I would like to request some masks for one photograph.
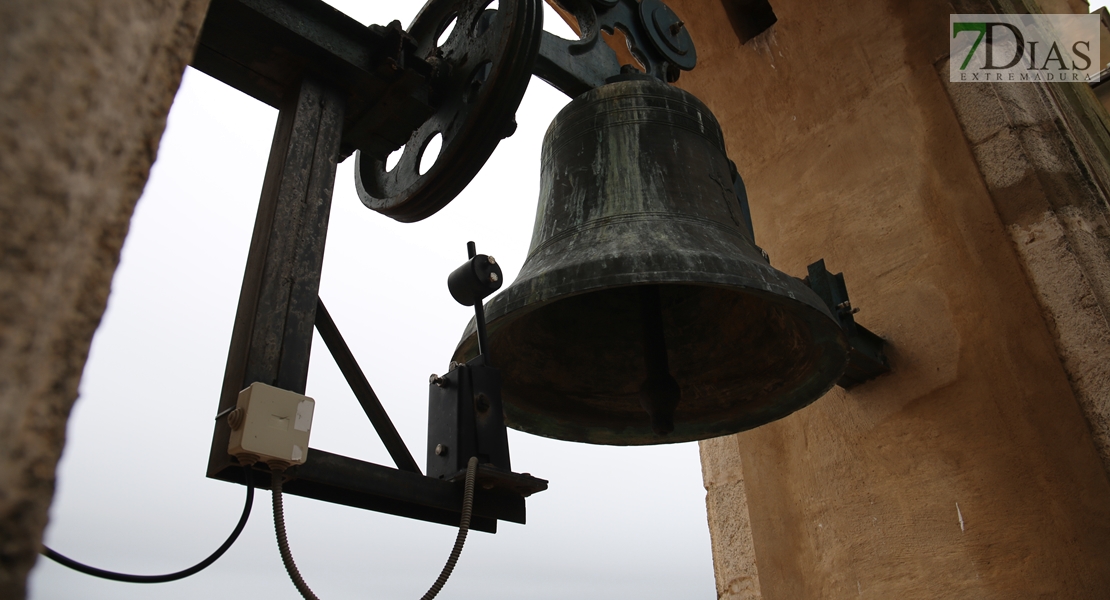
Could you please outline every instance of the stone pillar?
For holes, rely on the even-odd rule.
[[[1097,339],[1103,278],[1097,249],[1104,232],[1099,210],[1106,197],[1092,168],[1106,162],[1098,140],[1080,140],[1075,128],[1092,127],[1091,113],[1066,109],[1026,125],[1009,120],[980,133],[945,81],[949,2],[771,0],[777,23],[745,44],[740,43],[721,2],[670,1],[698,44],[699,67],[678,82],[706,102],[722,122],[729,152],[747,182],[757,240],[778,269],[801,276],[809,263],[823,257],[831,271],[844,271],[859,322],[888,340],[893,373],[848,392],[837,388],[811,406],[763,428],[701,444],[719,598],[735,599],[1105,597],[1110,580],[1110,483],[1093,429],[1106,384],[1107,338]],[[1022,142],[987,152],[988,140],[1011,135]],[[1015,247],[1029,236],[1046,241],[1044,250]],[[756,573],[758,586],[736,587]],[[1082,188],[1071,175],[1088,169]],[[990,107],[983,114],[1009,114]]]
[[[154,160],[166,117],[207,8],[207,0],[6,0],[0,4],[0,189],[0,443],[0,598],[24,598],[26,577],[38,554],[54,487],[54,472],[65,441],[66,424],[94,331],[103,312],[129,220]]]
[[[707,491],[706,506],[709,523],[718,598],[732,600],[762,600],[752,534],[742,462],[739,453],[739,436],[726,436],[700,442],[703,479]]]

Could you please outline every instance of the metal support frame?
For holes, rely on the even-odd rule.
[[[284,492],[365,509],[454,526],[459,524],[463,490],[456,477],[424,477],[318,296],[323,257],[337,163],[357,147],[382,152],[399,146],[427,115],[425,77],[427,64],[411,56],[398,26],[366,28],[318,0],[213,0],[193,65],[232,86],[280,109],[246,266],[217,414],[224,414],[235,406],[239,392],[255,381],[303,394],[306,388],[313,327],[317,329],[398,468],[392,468],[310,448],[305,464],[288,469]],[[494,464],[482,465],[478,473],[484,488],[476,491],[471,529],[495,533],[498,520],[525,523],[525,495],[547,488],[545,481],[509,472],[507,444]],[[242,467],[227,452],[230,430],[225,418],[216,420],[207,473],[210,478],[242,483]],[[270,487],[270,473],[256,464],[255,485]]]
[[[343,107],[341,97],[316,82],[306,79],[286,98],[280,110],[260,200],[233,331],[219,406],[221,412],[234,406],[240,391],[255,381],[303,394],[305,390],[328,218],[334,181]],[[226,478],[227,467],[233,462],[226,452],[231,430],[222,419],[216,423],[208,471],[209,476]],[[240,474],[231,474],[233,480],[242,481]]]
[[[365,26],[320,0],[212,0],[199,38],[192,66],[277,109],[284,98],[306,75],[338,91],[345,99],[340,155],[344,159],[358,149],[383,158],[406,142],[413,131],[432,114],[427,83],[433,68],[415,54],[415,47],[396,21],[386,26]]]

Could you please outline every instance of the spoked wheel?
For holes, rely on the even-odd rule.
[[[434,65],[436,74],[430,88],[436,112],[413,133],[393,169],[387,169],[385,161],[359,153],[356,157],[356,188],[362,202],[371,209],[403,222],[415,222],[436,213],[460,193],[486,162],[502,138],[509,136],[515,127],[514,115],[529,81],[542,33],[542,0],[499,0],[496,11],[489,8],[494,0],[432,0],[419,13],[407,32],[416,40],[419,53]],[[421,174],[420,168],[424,154],[435,137],[441,135],[441,149],[433,165]],[[452,26],[450,33],[438,46],[436,41]]]

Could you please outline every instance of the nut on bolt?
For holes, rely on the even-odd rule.
[[[849,314],[856,314],[860,312],[860,308],[855,308],[851,306],[850,301],[845,301],[839,304],[835,307],[842,313]]]
[[[435,385],[439,387],[446,387],[448,384],[448,380],[445,378],[433,373],[429,378],[429,383]]]

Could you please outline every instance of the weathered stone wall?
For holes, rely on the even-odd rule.
[[[708,492],[706,499],[716,583],[719,597],[737,600],[758,600],[761,596],[758,568],[753,540],[742,461],[740,455],[739,436],[725,436],[700,442],[704,484]]]
[[[758,240],[776,267],[800,276],[808,263],[823,257],[832,271],[844,271],[859,321],[888,340],[893,373],[849,392],[839,389],[789,418],[737,436],[701,444],[719,597],[732,599],[1105,597],[1110,581],[1110,480],[1091,432],[1108,356],[1098,349],[1099,302],[1098,212],[1074,213],[1074,175],[1100,161],[1099,140],[1077,140],[1068,116],[1086,119],[1058,98],[1042,98],[1046,117],[1025,124],[997,123],[985,137],[969,135],[960,103],[943,79],[950,3],[889,0],[773,1],[778,23],[748,44],[739,44],[720,3],[671,0],[697,42],[700,66],[679,82],[708,103],[724,127],[730,154],[746,178]],[[1018,150],[985,153],[988,137],[1021,136]],[[1083,199],[1099,198],[1096,174],[1087,173]],[[1029,235],[1045,241],[1043,252],[1022,249]],[[1067,154],[1072,166],[1056,171],[1044,167]]]
[[[1068,376],[1090,427],[1106,471],[1110,474],[1110,322],[1106,319],[1110,301],[1110,223],[1101,180],[1095,176],[1107,163],[1085,155],[1070,134],[1065,116],[1050,87],[1042,84],[965,86],[945,82],[979,169],[1045,315]],[[948,60],[940,62],[937,72],[948,73]]]
[[[54,471],[64,443],[67,417],[73,403],[91,340],[106,304],[110,283],[132,212],[153,161],[169,109],[207,8],[207,0],[6,0],[0,3],[0,332],[0,598],[23,598],[26,576],[37,556],[54,488]]]
[[[1110,128],[1110,116],[1087,84],[1042,85],[1007,87],[994,85],[967,90],[948,85],[952,103],[1003,224],[1007,227],[1056,344],[1063,365],[1085,415],[1106,470],[1110,474]],[[1050,12],[1042,0],[989,0],[998,12],[1018,13]],[[981,5],[987,0],[960,0],[960,4]]]

